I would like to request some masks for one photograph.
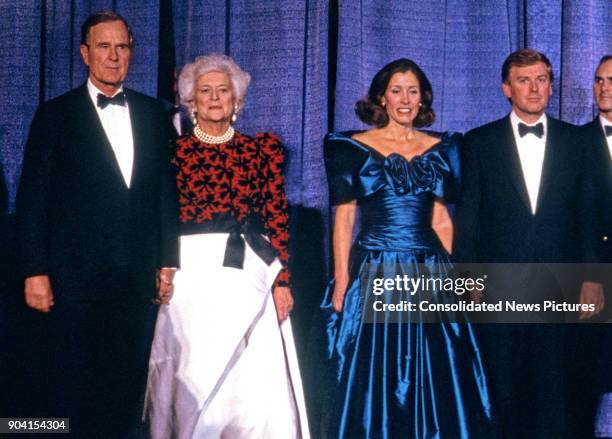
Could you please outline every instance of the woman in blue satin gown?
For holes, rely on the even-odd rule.
[[[326,315],[328,381],[324,408],[319,425],[321,438],[487,438],[492,418],[487,385],[478,346],[471,326],[451,318],[428,324],[411,312],[369,311],[372,278],[394,279],[396,275],[418,277],[447,272],[451,267],[447,249],[451,248],[452,225],[447,206],[458,191],[460,134],[437,134],[414,129],[430,125],[435,117],[431,108],[433,97],[430,83],[420,68],[409,59],[399,59],[385,66],[373,79],[367,97],[357,103],[356,111],[361,120],[376,128],[352,135],[329,133],[325,141],[325,159],[332,204],[336,206],[333,231],[334,277],[326,292],[322,307]],[[408,300],[456,303],[455,292],[421,292]],[[357,209],[360,213],[361,229],[352,245],[352,235]]]

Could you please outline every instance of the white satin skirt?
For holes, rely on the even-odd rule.
[[[244,269],[222,267],[228,234],[200,234],[181,237],[181,270],[175,275],[175,291],[170,304],[160,306],[151,352],[144,412],[152,439],[221,438],[276,439],[309,438],[302,384],[289,318],[279,327],[270,288],[282,265],[277,259],[269,267],[252,250],[246,242]]]

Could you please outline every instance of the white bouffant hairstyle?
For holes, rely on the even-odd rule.
[[[249,74],[241,69],[232,58],[223,54],[213,53],[209,55],[196,57],[195,61],[184,66],[179,76],[178,83],[180,98],[180,102],[189,109],[194,98],[196,84],[199,77],[211,72],[221,72],[227,74],[232,85],[234,97],[238,113],[244,107],[247,90],[251,78]]]

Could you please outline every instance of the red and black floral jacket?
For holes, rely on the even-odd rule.
[[[289,239],[287,205],[282,168],[284,160],[283,146],[275,135],[268,133],[259,133],[253,138],[237,132],[231,141],[221,144],[205,144],[192,135],[177,138],[175,155],[172,161],[177,168],[177,186],[179,191],[180,219],[183,224],[194,223],[198,224],[214,219],[216,215],[229,213],[239,222],[249,217],[260,215],[267,235],[272,245],[278,252],[283,267],[273,286],[289,286],[290,275],[287,268]]]

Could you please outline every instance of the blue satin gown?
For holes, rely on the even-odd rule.
[[[325,159],[329,182],[331,202],[335,205],[356,199],[360,210],[361,228],[350,255],[350,279],[342,313],[336,313],[331,304],[333,280],[328,287],[322,306],[326,317],[328,394],[320,423],[320,437],[327,438],[487,438],[492,416],[487,383],[477,343],[470,324],[447,321],[439,323],[416,323],[406,314],[375,313],[375,323],[365,323],[361,313],[364,305],[363,272],[372,266],[383,267],[385,277],[392,278],[398,274],[418,277],[424,269],[445,273],[450,267],[449,257],[431,226],[434,199],[438,198],[450,203],[457,194],[459,180],[459,134],[443,133],[439,142],[424,153],[409,161],[396,153],[386,157],[377,151],[340,133],[330,133],[325,140]],[[445,293],[439,300],[456,300],[456,295]]]

